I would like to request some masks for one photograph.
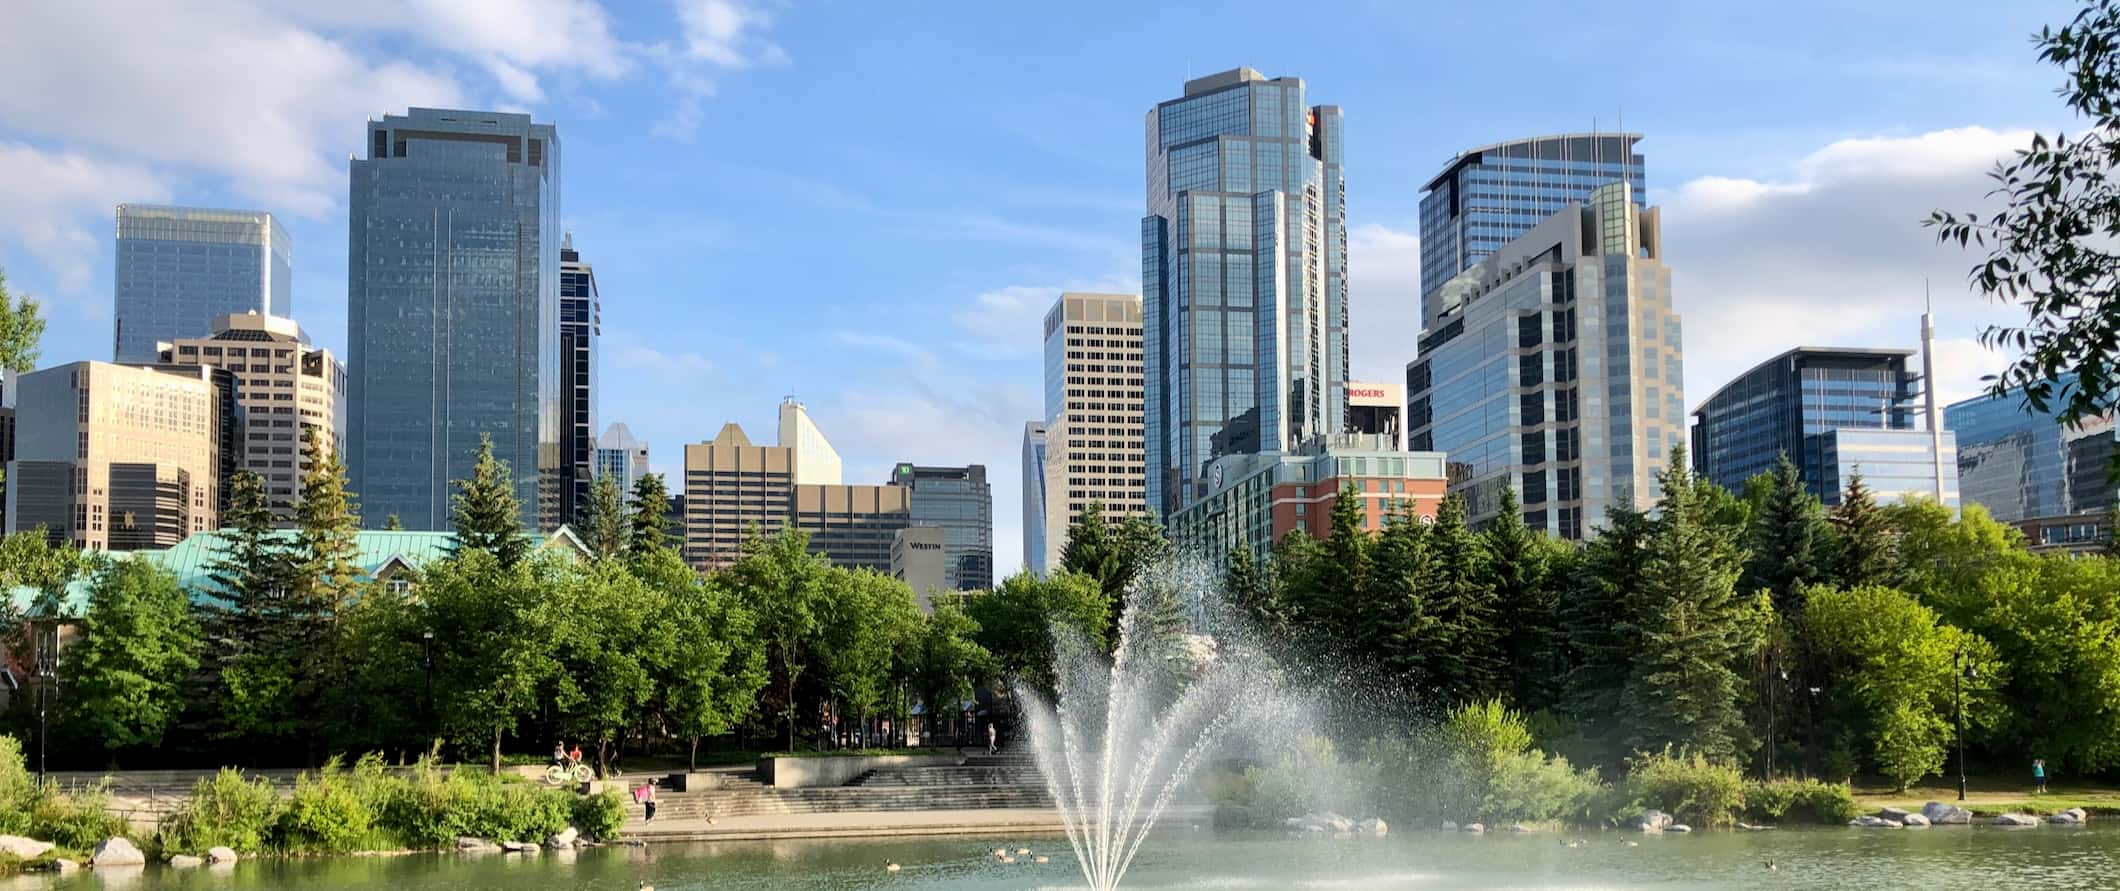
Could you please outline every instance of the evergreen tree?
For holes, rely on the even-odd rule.
[[[628,540],[627,549],[629,555],[636,560],[647,559],[670,545],[669,497],[662,474],[644,474],[636,481],[633,492],[633,503],[627,529]]]
[[[367,577],[359,561],[359,508],[347,486],[345,468],[338,455],[323,442],[316,427],[306,429],[300,503],[296,506],[296,559],[300,565],[288,618],[297,648],[294,699],[308,719],[312,746],[326,718],[350,725],[351,688],[343,683],[346,673],[340,623],[351,604],[357,601]]]
[[[1659,480],[1664,494],[1647,546],[1641,577],[1641,647],[1625,688],[1624,714],[1630,731],[1625,739],[1633,749],[1654,750],[1670,745],[1718,759],[1737,755],[1744,731],[1739,666],[1756,651],[1761,636],[1753,604],[1736,596],[1735,585],[1743,557],[1730,532],[1709,515],[1710,505],[1688,471],[1684,447],[1675,447]]]
[[[2105,541],[2102,550],[2103,555],[2109,558],[2120,559],[2120,500],[2116,500],[2115,504],[2109,508],[2105,518],[2106,532]]]
[[[1263,567],[1253,560],[1250,547],[1240,543],[1232,548],[1226,575],[1225,587],[1230,605],[1249,621],[1256,631],[1273,638],[1283,638],[1289,630],[1287,616],[1270,563]]]
[[[227,488],[228,508],[221,516],[223,530],[218,535],[221,547],[207,569],[217,597],[204,608],[211,634],[217,639],[216,650],[223,655],[234,656],[254,647],[265,629],[283,624],[282,611],[296,583],[296,559],[284,538],[273,531],[275,519],[268,505],[262,477],[244,468],[231,475]]]
[[[1446,645],[1438,631],[1423,584],[1431,577],[1428,560],[1427,527],[1408,509],[1403,510],[1379,535],[1374,545],[1369,590],[1363,601],[1376,637],[1366,646],[1378,672],[1387,682],[1394,682],[1402,689],[1433,689],[1441,650]]]
[[[384,531],[404,531],[404,527],[398,514],[394,513],[387,514]]]
[[[1490,573],[1495,591],[1495,605],[1511,699],[1519,710],[1530,712],[1555,704],[1559,696],[1560,645],[1557,610],[1559,601],[1547,578],[1553,551],[1543,532],[1534,532],[1524,523],[1513,486],[1503,488],[1499,514],[1484,532],[1488,552],[1491,556]]]
[[[1443,498],[1434,527],[1427,535],[1430,575],[1426,586],[1439,633],[1445,645],[1436,651],[1433,691],[1445,702],[1455,704],[1488,700],[1501,692],[1504,663],[1496,617],[1490,558],[1485,540],[1466,526],[1464,501],[1454,494]]]
[[[1116,522],[1106,517],[1100,505],[1092,503],[1070,526],[1061,554],[1061,569],[1096,578],[1107,605],[1107,619],[1104,637],[1109,647],[1118,645],[1118,631],[1128,591],[1141,570],[1167,554],[1168,544],[1155,523],[1143,515],[1133,515]]]
[[[520,507],[508,465],[494,458],[491,435],[482,434],[471,479],[455,481],[457,492],[453,500],[453,522],[456,535],[456,551],[477,550],[492,554],[502,569],[512,568],[529,554],[530,545],[523,535]]]
[[[624,502],[625,495],[613,477],[603,474],[597,478],[592,486],[590,499],[584,508],[581,532],[590,551],[598,560],[616,559],[626,554],[630,536],[630,525]]]
[[[1341,654],[1361,664],[1371,656],[1362,645],[1367,629],[1362,621],[1366,596],[1370,591],[1370,564],[1371,536],[1364,526],[1366,504],[1353,485],[1346,486],[1335,499],[1330,514],[1331,527],[1307,584],[1301,590],[1301,608],[1309,619],[1309,631],[1324,640],[1335,641]]]
[[[1822,579],[1825,530],[1820,502],[1806,490],[1796,465],[1783,453],[1767,478],[1768,485],[1750,527],[1751,555],[1745,566],[1742,587],[1744,591],[1769,591],[1778,614],[1792,618],[1800,613],[1804,599],[1803,588]]]
[[[1832,524],[1837,532],[1837,549],[1832,580],[1836,586],[1845,589],[1891,583],[1893,559],[1888,523],[1858,471],[1851,474],[1840,503],[1832,513]]]
[[[1269,574],[1279,582],[1282,610],[1290,627],[1299,629],[1316,620],[1306,607],[1315,598],[1309,593],[1315,586],[1313,576],[1322,557],[1318,542],[1300,528],[1288,532],[1275,544]]]
[[[1564,675],[1565,710],[1579,722],[1597,760],[1610,766],[1626,753],[1618,726],[1624,711],[1622,692],[1634,670],[1634,659],[1643,637],[1640,583],[1647,558],[1652,522],[1646,513],[1636,508],[1630,494],[1609,506],[1599,533],[1587,542],[1569,584],[1570,594],[1560,606],[1561,626],[1569,665]]]

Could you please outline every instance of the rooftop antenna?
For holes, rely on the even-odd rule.
[[[1936,402],[1936,382],[1933,360],[1933,313],[1928,279],[1924,278],[1924,311],[1921,317],[1921,332],[1924,387],[1924,415],[1930,434],[1934,481],[1934,492],[1938,505],[1945,505],[1942,429]]]

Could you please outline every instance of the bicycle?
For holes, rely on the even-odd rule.
[[[557,764],[550,765],[544,775],[544,781],[547,785],[556,786],[587,783],[595,779],[595,772],[589,765],[578,763],[573,765]]]

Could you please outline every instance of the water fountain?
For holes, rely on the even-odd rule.
[[[1281,718],[1295,711],[1274,661],[1254,646],[1214,591],[1209,573],[1197,564],[1158,567],[1143,573],[1129,591],[1111,659],[1067,628],[1054,629],[1056,696],[1050,703],[1032,689],[1016,690],[1027,716],[1035,756],[1089,887],[1098,891],[1115,888],[1191,773],[1236,741],[1254,742],[1270,718]]]

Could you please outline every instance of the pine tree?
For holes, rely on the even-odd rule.
[[[592,554],[599,560],[617,559],[625,554],[630,536],[629,522],[624,503],[624,495],[613,476],[603,475],[597,478],[592,487],[590,499],[584,509],[583,525],[580,529]]]
[[[1602,528],[1585,546],[1569,584],[1570,594],[1560,606],[1562,636],[1569,665],[1563,676],[1567,696],[1563,708],[1579,722],[1600,763],[1615,764],[1626,751],[1619,738],[1619,725],[1624,709],[1622,693],[1631,676],[1643,636],[1640,586],[1653,524],[1646,513],[1636,508],[1630,493],[1607,508]]]
[[[1363,652],[1364,628],[1361,621],[1365,597],[1371,590],[1371,536],[1364,526],[1366,504],[1355,488],[1348,484],[1335,498],[1331,511],[1331,525],[1301,604],[1310,624],[1310,631],[1326,640],[1338,641],[1341,654],[1359,664],[1368,662],[1373,653]]]
[[[1807,492],[1796,467],[1784,453],[1769,476],[1769,487],[1758,508],[1750,530],[1751,557],[1745,567],[1743,591],[1769,591],[1778,614],[1794,618],[1801,610],[1804,587],[1820,580],[1823,528],[1822,509],[1817,499]]]
[[[1893,558],[1888,523],[1858,471],[1851,474],[1841,501],[1832,514],[1832,523],[1838,533],[1833,578],[1835,585],[1845,590],[1871,585],[1889,584],[1892,573]]]
[[[303,706],[312,746],[318,745],[325,724],[346,718],[349,686],[341,682],[347,674],[340,622],[368,580],[359,560],[359,516],[354,494],[348,491],[345,468],[338,455],[323,442],[316,428],[306,429],[300,503],[296,506],[296,558],[299,562],[299,574],[289,618],[298,648],[295,701]]]
[[[648,559],[663,549],[670,547],[669,516],[669,497],[662,474],[647,473],[641,476],[635,483],[631,513],[626,528],[628,539],[626,547],[629,556],[636,560]]]
[[[1436,653],[1434,692],[1446,703],[1458,704],[1485,700],[1500,694],[1503,663],[1487,545],[1481,536],[1466,527],[1464,501],[1454,494],[1443,498],[1434,527],[1427,535],[1430,563],[1427,587],[1439,633],[1447,644]]]
[[[404,531],[404,527],[398,514],[392,513],[387,515],[384,527],[385,531]]]
[[[1287,616],[1274,580],[1271,565],[1259,566],[1253,559],[1250,547],[1240,543],[1232,548],[1225,578],[1225,589],[1229,604],[1252,625],[1253,629],[1272,638],[1283,638],[1288,631]]]
[[[1433,690],[1441,650],[1448,645],[1439,633],[1424,586],[1430,575],[1426,525],[1406,508],[1378,536],[1373,549],[1369,590],[1364,600],[1374,639],[1366,646],[1382,679],[1400,689]]]
[[[1528,712],[1549,706],[1559,698],[1559,657],[1558,602],[1548,578],[1551,551],[1542,531],[1536,533],[1524,524],[1514,489],[1505,486],[1500,501],[1500,513],[1484,532],[1487,548],[1492,557],[1490,574],[1495,588],[1496,618],[1501,630],[1501,649],[1505,659],[1511,699],[1519,710]]]
[[[209,633],[217,640],[216,651],[227,657],[252,649],[265,629],[279,625],[284,617],[281,612],[295,585],[296,559],[284,539],[272,530],[276,518],[270,510],[261,476],[245,468],[231,475],[228,486],[229,508],[221,515],[224,531],[218,533],[221,545],[218,557],[209,564],[208,573],[219,599],[203,608]]]
[[[456,550],[479,550],[492,554],[501,568],[511,568],[528,555],[530,547],[523,535],[520,504],[515,494],[513,481],[507,464],[495,458],[491,436],[482,434],[472,478],[455,482],[458,491],[453,500],[453,520],[456,536]]]
[[[1656,750],[1671,745],[1718,759],[1736,755],[1744,732],[1739,668],[1761,642],[1748,603],[1737,596],[1734,588],[1743,558],[1730,533],[1708,515],[1709,506],[1686,465],[1684,447],[1676,447],[1660,480],[1663,496],[1641,573],[1641,647],[1625,688],[1626,742],[1635,749]]]

